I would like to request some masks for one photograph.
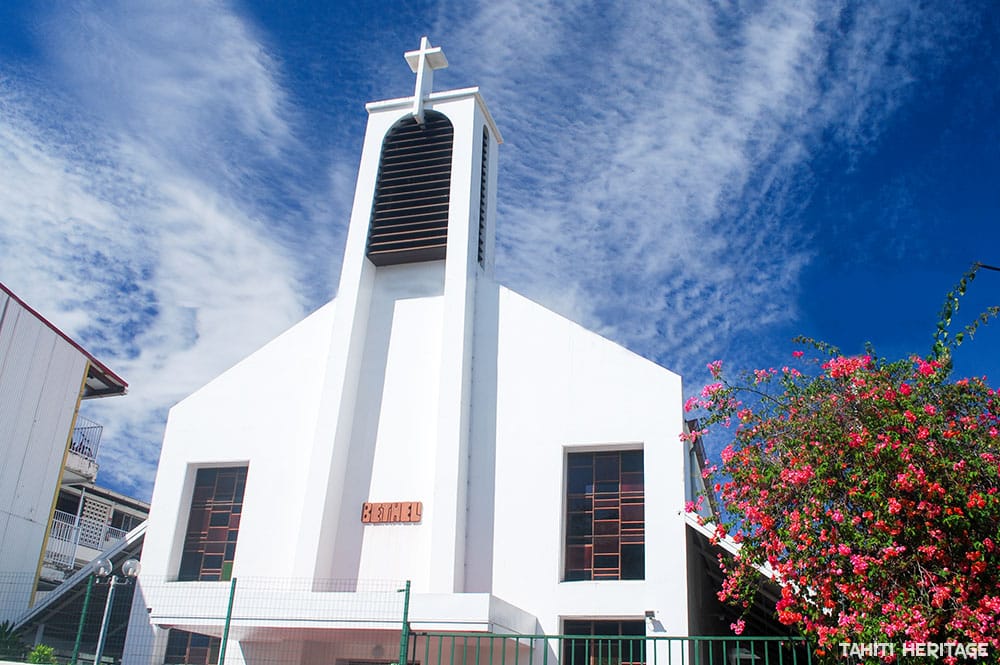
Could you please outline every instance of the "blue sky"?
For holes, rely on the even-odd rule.
[[[505,139],[500,155],[497,276],[512,288],[682,374],[689,393],[706,381],[705,364],[719,357],[740,368],[786,363],[794,334],[812,335],[857,353],[868,340],[887,356],[927,352],[942,297],[974,260],[1000,266],[1000,14],[989,2],[607,3],[544,2],[22,2],[7,0],[0,9],[0,280],[130,381],[129,396],[87,403],[85,414],[106,426],[100,461],[103,484],[148,497],[168,407],[334,296],[365,123],[364,102],[412,94],[413,78],[401,55],[426,34],[447,53],[451,66],[435,75],[436,90],[479,85]],[[985,329],[955,360],[959,373],[1000,378],[1000,325]],[[963,308],[966,315],[1000,301],[1000,273],[983,272]]]

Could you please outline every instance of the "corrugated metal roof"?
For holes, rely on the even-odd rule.
[[[123,394],[127,391],[127,382],[61,330],[0,282],[0,289],[27,311],[84,355],[91,362],[86,383],[84,398]]]

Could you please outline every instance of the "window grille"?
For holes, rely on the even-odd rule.
[[[639,665],[645,663],[645,622],[641,620],[627,620],[623,621],[609,620],[566,620],[562,631],[568,636],[563,642],[563,650],[562,665]],[[594,636],[589,639],[581,636]]]
[[[611,580],[644,579],[645,566],[644,547],[644,497],[643,454],[641,450],[585,453],[570,453],[567,457],[567,492],[565,580]]]
[[[213,665],[218,662],[221,643],[220,638],[186,631],[178,629],[170,629],[164,661],[166,665],[180,664],[189,665]]]
[[[231,580],[248,467],[230,467],[226,468],[203,468],[198,470],[195,483],[178,580],[183,581],[199,580],[204,581]]]

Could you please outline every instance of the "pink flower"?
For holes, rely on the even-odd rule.
[[[710,398],[723,389],[722,383],[717,382],[712,384],[707,385],[702,389],[701,394],[702,397]]]
[[[793,357],[799,358],[803,357],[804,353],[804,352],[800,350],[797,350],[792,352]]]
[[[784,468],[779,473],[779,478],[783,481],[792,484],[804,484],[814,477],[815,474],[812,466],[807,464],[800,469],[790,468]]]
[[[860,369],[869,367],[871,363],[871,357],[867,355],[863,356],[849,357],[836,357],[823,364],[822,368],[828,371],[831,377],[844,377]]]
[[[936,409],[937,408],[932,405],[928,404],[923,406],[923,408],[926,414],[930,415],[934,415],[936,413]]]
[[[745,628],[745,621],[741,618],[735,622],[730,624],[730,627],[736,635],[741,635]]]

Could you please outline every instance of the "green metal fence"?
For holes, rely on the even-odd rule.
[[[657,665],[810,665],[815,662],[812,651],[804,640],[796,638],[716,636],[707,637],[563,635],[531,635],[470,633],[415,632],[410,635],[407,662],[421,665],[550,665]]]
[[[100,654],[102,665],[406,665],[755,665],[811,665],[822,660],[846,664],[844,658],[817,657],[805,641],[787,638],[718,636],[708,637],[669,637],[647,632],[655,626],[642,620],[566,620],[567,635],[467,632],[429,632],[431,626],[457,626],[456,620],[429,616],[410,607],[410,584],[396,580],[325,580],[282,578],[243,578],[211,582],[186,582],[140,577],[137,584],[123,583],[112,597],[110,583],[85,574],[56,592],[12,624],[6,639],[0,631],[0,659],[22,660],[37,643],[53,648],[59,665],[93,665]],[[14,578],[0,577],[0,602],[5,585],[13,589],[12,600],[28,598]]]

